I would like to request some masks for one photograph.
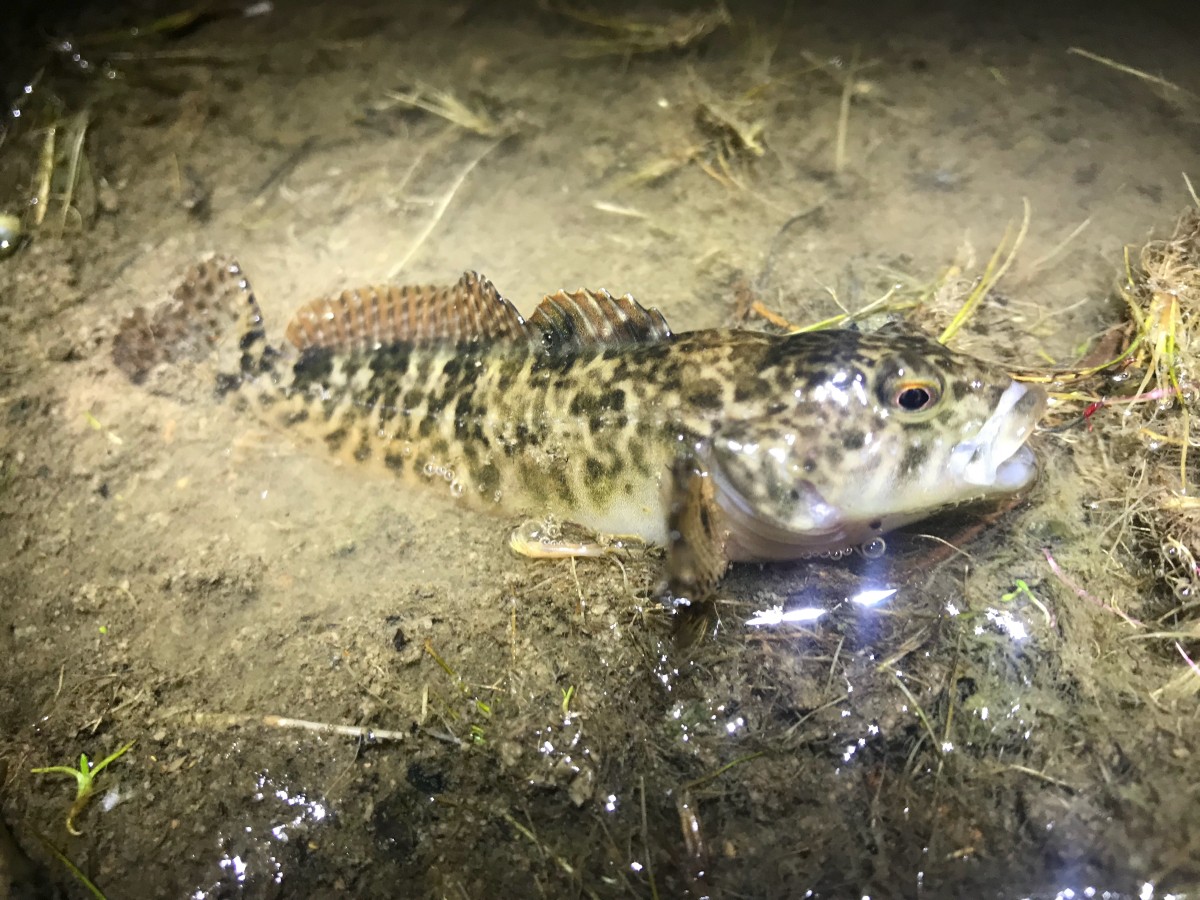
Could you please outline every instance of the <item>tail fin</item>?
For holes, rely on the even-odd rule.
[[[142,383],[154,366],[183,359],[204,359],[215,350],[228,348],[236,353],[235,372],[222,374],[221,381],[231,386],[273,371],[275,352],[267,342],[259,307],[249,283],[236,262],[220,257],[213,257],[190,268],[170,299],[152,310],[141,306],[122,321],[113,342],[112,357],[115,365],[135,383]]]

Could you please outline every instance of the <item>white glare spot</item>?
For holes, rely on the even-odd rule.
[[[746,623],[747,625],[764,626],[773,626],[783,624],[806,624],[815,622],[821,618],[826,612],[825,608],[809,607],[795,609],[784,612],[781,606],[776,606],[769,609],[758,611]]]
[[[227,869],[233,873],[235,879],[240,882],[244,881],[247,867],[246,863],[238,856],[222,858],[219,862],[220,867]]]
[[[1021,641],[1028,637],[1028,632],[1023,622],[1019,621],[1010,611],[991,608],[985,612],[987,619],[995,624],[1008,634],[1015,641]]]
[[[101,807],[104,812],[108,812],[120,803],[124,799],[118,787],[114,786],[102,797]]]
[[[616,795],[610,794],[605,799],[604,805],[607,812],[615,812],[618,806],[618,801]]]
[[[1139,894],[1139,900],[1153,900],[1154,894],[1154,885],[1150,882],[1146,882],[1141,887]]]
[[[631,870],[635,872],[641,872],[643,868],[642,864],[636,861],[632,861],[630,865]]]
[[[872,607],[892,597],[897,593],[897,589],[871,589],[862,591],[850,598],[852,602],[865,607]]]
[[[726,723],[726,732],[731,735],[737,732],[740,728],[744,727],[745,723],[743,717],[739,717]]]

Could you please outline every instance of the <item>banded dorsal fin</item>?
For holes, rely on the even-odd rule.
[[[344,291],[339,295],[310,302],[295,313],[285,332],[288,340],[300,350],[319,348],[368,352],[390,344],[430,345],[536,341],[542,350],[551,353],[578,350],[585,347],[645,343],[671,339],[673,333],[658,310],[644,308],[627,294],[615,299],[608,291],[560,291],[544,298],[527,322],[485,276],[467,271],[454,286],[371,286]]]
[[[582,289],[573,292],[560,291],[544,298],[530,318],[529,324],[541,332],[545,348],[551,352],[583,348],[587,346],[647,343],[670,340],[673,335],[662,314],[656,309],[643,307],[628,294],[616,298],[604,290],[594,291]]]
[[[401,286],[383,285],[347,290],[335,297],[313,301],[296,312],[287,327],[286,338],[299,349],[322,348],[369,352],[385,345],[404,343],[416,345],[457,344],[497,341],[527,341],[531,333],[525,320],[485,276],[467,271],[453,286]]]

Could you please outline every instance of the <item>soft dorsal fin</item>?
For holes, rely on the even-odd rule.
[[[141,383],[156,364],[185,358],[202,359],[215,349],[228,349],[237,354],[238,377],[260,375],[270,370],[272,357],[266,339],[259,307],[248,281],[236,261],[217,256],[191,266],[169,300],[152,309],[139,307],[123,319],[113,342],[112,355],[115,365],[135,383]]]
[[[401,286],[383,285],[347,290],[335,297],[316,300],[297,310],[287,328],[286,338],[299,349],[322,348],[369,352],[385,345],[403,343],[416,345],[473,343],[499,341],[528,341],[533,332],[511,303],[503,297],[488,279],[474,272],[467,272],[452,286]]]
[[[574,292],[559,291],[544,298],[530,318],[529,324],[541,332],[546,349],[553,352],[590,346],[647,343],[670,340],[673,335],[664,318],[658,310],[643,307],[627,294],[615,299],[607,290],[593,291],[580,289]]]

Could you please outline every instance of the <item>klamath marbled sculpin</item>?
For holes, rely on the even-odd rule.
[[[241,396],[286,430],[314,435],[332,452],[357,465],[375,467],[409,482],[437,484],[476,506],[554,516],[600,533],[630,535],[668,547],[667,588],[674,597],[695,598],[709,593],[731,561],[790,559],[851,548],[954,503],[1020,490],[1034,478],[1037,466],[1025,443],[1046,404],[1041,389],[1013,381],[1003,370],[916,335],[833,330],[783,335],[734,330],[706,330],[673,334],[660,312],[601,291],[560,292],[545,298],[527,320],[483,277],[469,272],[451,287],[367,287],[310,303],[295,313],[280,347],[269,343],[251,288],[236,263],[215,258],[192,268],[170,302],[153,311],[139,310],[125,320],[112,348],[116,365],[138,382],[159,362],[208,352],[228,319],[239,323],[228,341],[219,390]]]

